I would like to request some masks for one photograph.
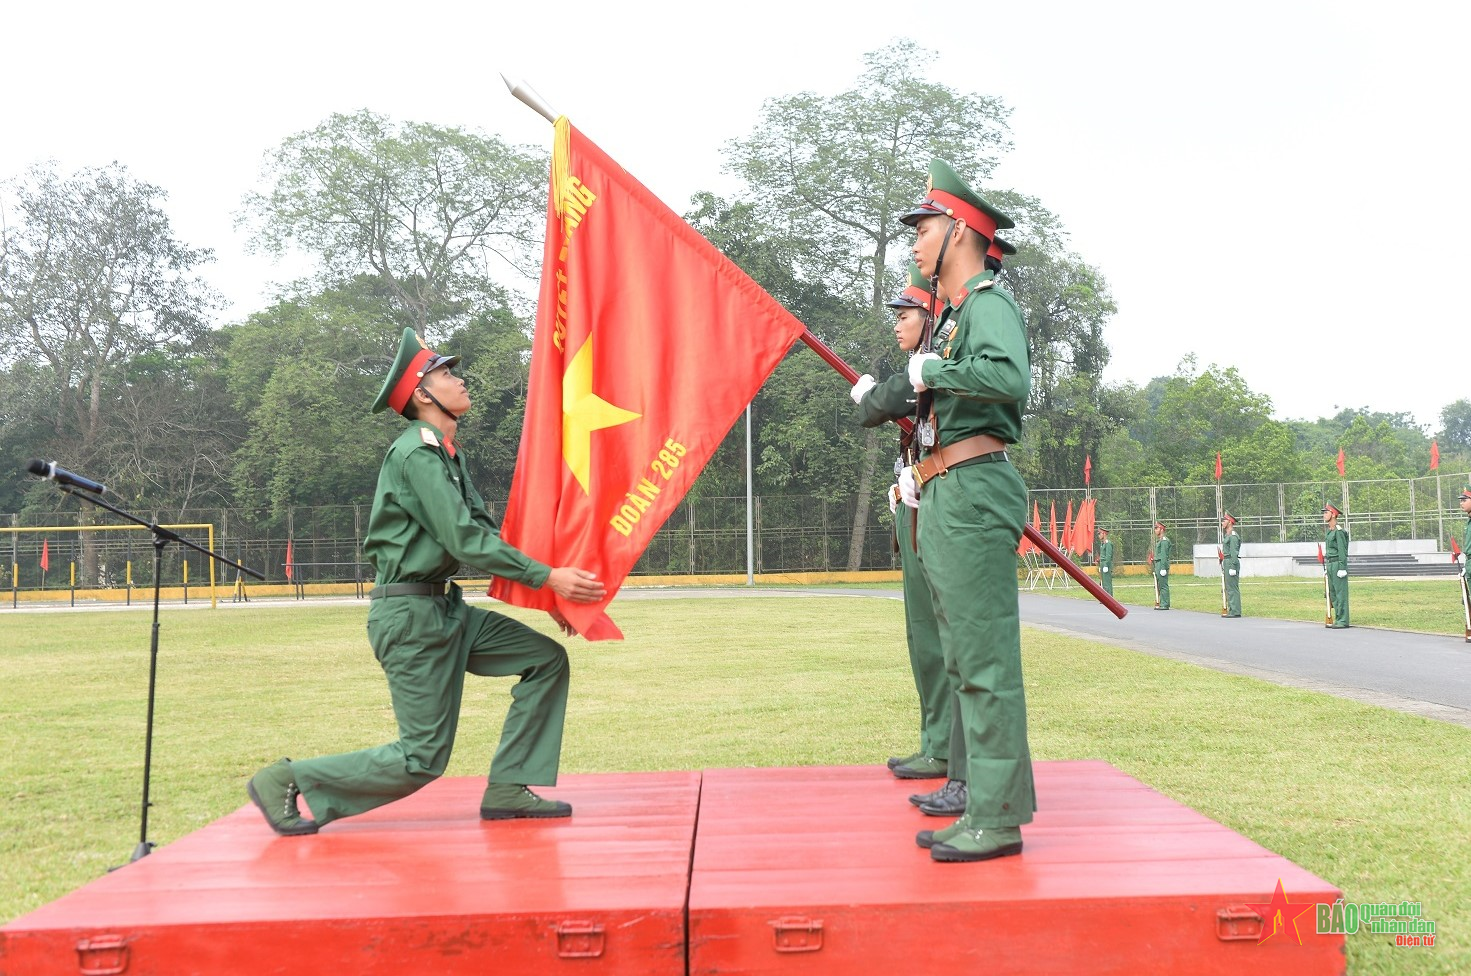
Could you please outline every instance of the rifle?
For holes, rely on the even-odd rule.
[[[1023,533],[1040,550],[1052,560],[1120,620],[1129,612],[1121,603],[1111,596],[1081,568],[1071,562],[1035,528],[1024,520]],[[809,331],[805,330],[799,338],[837,372],[852,384],[858,380],[859,374],[829,347]],[[908,417],[893,421],[908,433],[913,431],[913,423]]]

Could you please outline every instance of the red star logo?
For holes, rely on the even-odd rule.
[[[1280,877],[1270,903],[1246,903],[1248,907],[1258,914],[1263,920],[1262,936],[1258,941],[1258,945],[1275,935],[1290,923],[1299,945],[1302,945],[1301,935],[1297,928],[1297,920],[1301,915],[1315,908],[1315,903],[1309,902],[1290,904],[1287,899]]]

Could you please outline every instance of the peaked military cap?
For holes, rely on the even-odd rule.
[[[1229,511],[1225,511],[1223,515],[1223,521],[1229,521],[1234,525],[1237,521],[1235,516],[1230,513]]]
[[[1341,511],[1331,503],[1325,502],[1322,513],[1331,513],[1336,516],[1341,515]]]
[[[1106,527],[1100,526],[1097,528],[1097,532],[1102,535],[1108,535],[1110,530]]]
[[[931,161],[929,169],[929,185],[925,197],[909,211],[900,217],[901,222],[913,226],[924,217],[942,215],[965,220],[967,225],[989,240],[995,239],[997,229],[1008,229],[1015,226],[1012,220],[994,207],[960,178],[947,161],[937,158]]]
[[[443,356],[428,348],[420,336],[411,328],[405,328],[393,363],[388,373],[383,386],[372,406],[372,413],[377,414],[390,407],[397,412],[402,413],[413,392],[425,375],[436,368],[453,366],[460,361],[460,356]]]
[[[1163,522],[1157,521],[1156,522],[1154,527],[1162,530],[1165,530],[1166,528]]]
[[[1005,256],[1013,255],[1017,253],[1017,248],[1009,242],[999,237],[994,237],[987,252],[987,256],[993,258],[999,262],[1003,261]]]
[[[931,311],[931,294],[929,280],[921,274],[917,264],[911,260],[909,264],[909,284],[900,295],[886,303],[887,307],[899,309],[915,307]]]
[[[1471,498],[1471,485],[1464,487],[1460,493],[1459,498],[1462,499]]]

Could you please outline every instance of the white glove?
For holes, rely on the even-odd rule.
[[[1238,572],[1234,569],[1228,571],[1228,575],[1232,576],[1236,576]]]
[[[1458,562],[1464,566],[1467,561],[1467,556],[1465,552],[1461,552],[1456,557]]]
[[[1106,573],[1110,572],[1110,568],[1106,566],[1101,568],[1101,572]]]
[[[850,392],[850,396],[855,404],[859,404],[866,393],[877,385],[875,378],[869,374],[864,374],[857,379]]]
[[[900,488],[896,482],[887,492],[889,509],[892,514],[896,513],[897,506],[900,496]]]
[[[907,467],[899,474],[898,485],[902,501],[911,508],[917,509],[920,504],[919,489],[915,481],[912,467]]]
[[[1159,576],[1163,577],[1168,575],[1168,569],[1161,569],[1157,572]]]
[[[941,357],[933,353],[921,353],[915,355],[909,360],[908,369],[908,377],[914,390],[919,393],[928,389],[922,378],[923,363],[939,360]]]
[[[1348,575],[1346,570],[1341,569],[1336,572],[1336,576],[1341,579],[1346,577]]]

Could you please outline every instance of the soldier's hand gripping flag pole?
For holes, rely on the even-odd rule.
[[[1119,619],[1127,615],[1128,610],[1066,556],[1031,524],[1024,522],[1023,535]],[[860,375],[829,347],[807,329],[798,337],[851,384],[857,382]],[[893,421],[907,432],[913,430],[913,421],[906,417]]]

